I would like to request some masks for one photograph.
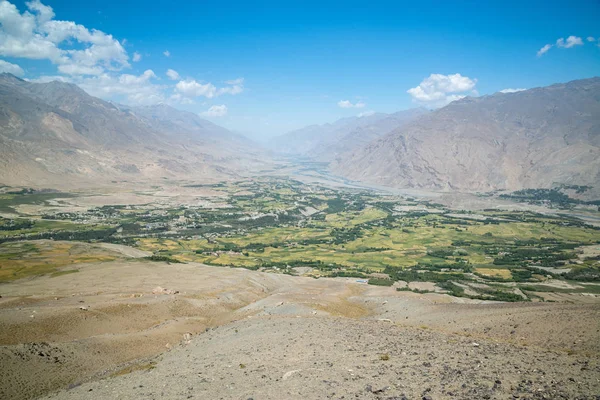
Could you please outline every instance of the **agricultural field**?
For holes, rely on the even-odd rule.
[[[594,294],[600,292],[600,229],[567,214],[489,209],[474,211],[452,210],[434,202],[369,190],[338,188],[273,177],[203,185],[180,185],[186,197],[169,196],[168,201],[106,205],[82,208],[76,193],[59,193],[25,190],[1,193],[0,198],[0,262],[0,280],[10,280],[41,273],[57,273],[57,267],[84,262],[100,262],[117,257],[105,249],[92,251],[84,257],[68,246],[68,242],[111,243],[125,245],[151,254],[147,261],[196,262],[218,267],[232,267],[315,277],[353,277],[367,280],[372,284],[422,292],[417,282],[429,282],[428,290],[484,300],[522,301],[544,301],[548,291]],[[35,241],[63,241],[49,250]],[[396,284],[397,280],[415,285]]]
[[[0,244],[0,283],[37,275],[48,274],[52,276],[59,276],[64,274],[78,272],[77,265],[85,263],[112,261],[120,257],[118,253],[92,244],[77,242],[42,240],[36,241],[21,241],[7,242]],[[62,268],[68,266],[73,267],[68,269]]]

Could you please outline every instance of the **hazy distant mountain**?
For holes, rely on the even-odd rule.
[[[390,186],[477,191],[546,187],[551,187],[560,183],[600,186],[600,78],[593,78],[518,92],[463,99],[413,121],[379,139],[338,158],[332,166],[333,171],[352,179],[368,181]]]
[[[394,129],[400,127],[421,115],[429,112],[423,108],[418,108],[398,112],[393,114],[377,113],[360,117],[350,117],[341,119],[331,124],[313,125],[285,134],[274,139],[273,146],[275,151],[286,154],[307,156],[324,160],[332,160],[340,154],[352,150],[357,146],[365,144],[388,133]]]
[[[218,143],[224,141],[230,141],[252,146],[255,145],[247,137],[230,131],[207,120],[203,119],[196,114],[191,112],[179,110],[165,104],[129,108],[133,113],[147,120],[152,124],[153,128],[159,130],[166,135],[195,140]],[[120,108],[127,109],[126,106],[119,105]]]
[[[356,124],[356,127],[348,126],[344,129],[337,129],[332,136],[326,138],[319,146],[313,149],[313,153],[316,158],[329,161],[333,160],[343,154],[365,145],[381,137],[394,130],[402,127],[408,123],[425,114],[430,113],[424,107],[400,111],[392,114],[374,114],[380,116],[376,120],[362,121],[366,123]]]
[[[75,181],[169,177],[223,177],[262,163],[265,157],[251,141],[190,113],[177,110],[165,105],[137,108],[116,105],[91,96],[75,85],[61,82],[31,83],[7,74],[0,74],[0,184],[35,184]]]

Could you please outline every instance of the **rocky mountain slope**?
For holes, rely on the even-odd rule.
[[[49,183],[144,179],[171,177],[219,178],[234,175],[239,171],[263,164],[264,154],[251,141],[188,112],[180,111],[166,105],[138,108],[132,108],[113,104],[91,96],[75,85],[63,82],[31,83],[7,74],[1,74],[0,82],[0,183],[12,185],[41,185]]]
[[[397,112],[392,114],[377,113],[360,117],[350,117],[341,119],[331,124],[313,125],[285,134],[276,138],[273,145],[275,151],[286,154],[305,156],[325,161],[331,161],[339,155],[366,144],[398,128],[420,116],[429,113],[425,108],[417,108]]]
[[[481,191],[552,187],[562,184],[600,186],[600,78],[593,78],[513,93],[501,93],[475,98],[465,98],[420,118],[348,154],[339,157],[331,166],[334,172],[352,179],[366,181],[396,187],[409,187],[442,190]]]

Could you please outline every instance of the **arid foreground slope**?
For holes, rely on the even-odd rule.
[[[191,264],[172,265],[140,261],[80,265],[79,273],[17,281],[1,286],[0,313],[0,398],[25,399],[45,396],[56,399],[135,399],[139,398],[256,399],[370,398],[375,399],[506,398],[595,398],[600,392],[600,307],[597,303],[564,305],[555,303],[485,304],[453,298],[446,295],[397,292],[393,288],[370,286],[343,279],[313,279]]]

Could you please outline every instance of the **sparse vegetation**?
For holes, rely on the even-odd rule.
[[[492,285],[508,282],[523,284],[538,284],[548,278],[581,281],[596,281],[600,279],[600,267],[596,258],[579,259],[578,248],[600,243],[600,231],[576,218],[565,215],[544,215],[531,212],[511,212],[488,209],[477,214],[445,210],[442,204],[420,203],[416,200],[394,196],[383,196],[360,190],[340,190],[283,179],[263,178],[236,182],[226,182],[205,186],[226,196],[219,207],[203,206],[104,205],[81,212],[64,211],[42,212],[41,219],[28,216],[0,220],[0,243],[42,239],[118,243],[126,244],[152,253],[147,260],[167,263],[200,262],[210,265],[252,269],[292,275],[307,274],[311,276],[348,277],[368,280],[370,285],[391,286],[397,281],[414,282],[433,282],[454,296],[511,301],[526,300],[521,296],[496,287],[492,291],[471,285],[466,292],[463,285],[476,282]],[[73,195],[68,194],[28,192],[4,194],[4,205],[37,204],[43,209],[47,202]],[[512,195],[535,200],[549,199],[554,202],[567,202],[568,197],[558,190],[521,190]],[[14,278],[38,271],[54,271],[53,267],[4,270],[4,276]],[[560,189],[583,193],[587,188],[567,187]],[[373,277],[372,273],[385,273],[389,278]],[[401,212],[398,207],[409,207]]]

